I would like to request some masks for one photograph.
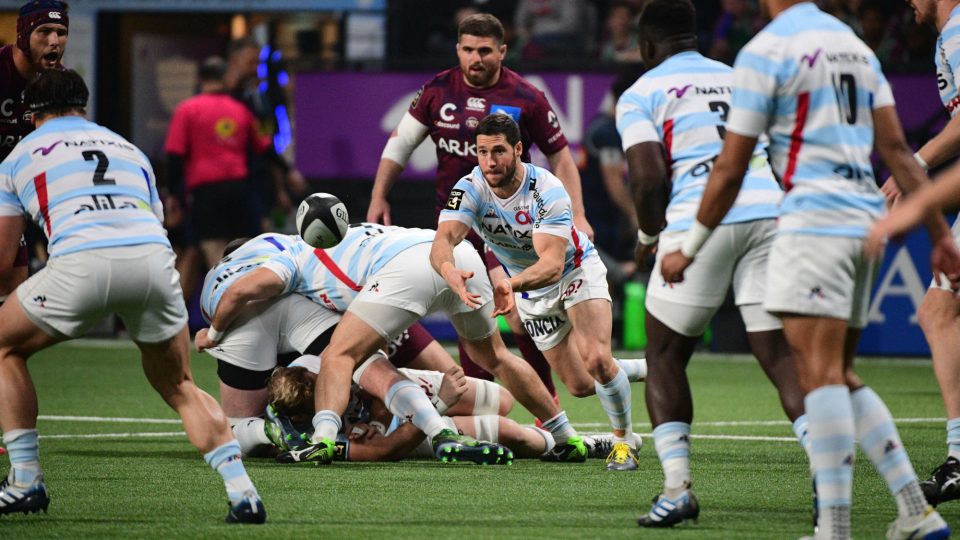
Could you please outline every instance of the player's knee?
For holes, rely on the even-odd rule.
[[[513,395],[505,387],[499,387],[499,404],[498,415],[505,416],[511,412],[513,408],[515,399]]]
[[[955,312],[948,311],[942,300],[934,296],[935,292],[931,291],[922,303],[917,313],[918,322],[923,331],[927,333],[935,332],[949,325],[956,316]]]
[[[571,380],[565,380],[564,382],[567,389],[574,397],[581,398],[587,397],[593,395],[595,392],[595,383],[593,379],[583,378],[584,379],[578,378]]]

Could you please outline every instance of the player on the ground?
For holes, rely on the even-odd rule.
[[[23,97],[38,129],[24,138],[0,167],[0,242],[14,242],[24,229],[26,213],[42,227],[49,239],[50,259],[46,267],[16,289],[16,298],[0,306],[0,417],[0,424],[11,462],[11,471],[0,487],[0,514],[45,510],[50,501],[40,469],[37,430],[37,396],[25,362],[34,353],[64,340],[79,337],[109,314],[117,314],[140,349],[144,370],[152,386],[181,417],[190,442],[204,453],[205,460],[223,476],[230,504],[227,522],[264,523],[265,509],[240,460],[240,450],[217,402],[194,384],[189,366],[189,340],[186,327],[186,313],[174,263],[174,257],[162,225],[163,212],[150,163],[140,150],[114,133],[84,118],[89,91],[77,72],[49,70],[30,82]]]
[[[581,193],[580,176],[557,116],[541,91],[502,64],[506,51],[503,26],[493,14],[481,13],[465,17],[459,25],[456,49],[459,65],[438,74],[421,88],[384,148],[373,186],[366,221],[392,224],[387,196],[413,152],[429,134],[435,144],[438,163],[434,222],[445,204],[454,184],[477,165],[474,131],[480,119],[490,113],[499,111],[511,115],[520,126],[524,147],[524,159],[528,161],[530,145],[535,143],[546,156],[551,168],[564,183],[571,197],[576,225],[590,237],[592,232],[584,213]],[[512,314],[506,317],[522,355],[536,370],[551,394],[556,395],[548,364],[516,316]],[[491,282],[500,281],[506,275],[497,260],[484,252],[482,239],[471,233],[469,239],[485,259]],[[487,378],[491,375],[479,370],[461,345],[459,358],[468,375]]]
[[[960,387],[957,383],[960,379],[960,300],[954,294],[948,281],[942,278],[939,283],[933,281],[917,313],[918,320],[930,347],[934,369],[946,408],[948,457],[933,473],[931,478],[920,483],[927,499],[933,505],[960,497]],[[957,156],[960,152],[960,93],[960,0],[911,0],[917,21],[935,27],[939,33],[935,56],[941,101],[952,119],[940,133],[925,144],[914,156],[923,168],[935,167]],[[955,241],[960,242],[960,220],[956,220],[952,231]],[[883,188],[895,198],[897,194],[892,180],[888,180]]]
[[[515,304],[523,324],[566,385],[577,395],[590,394],[576,387],[575,382],[590,378],[611,423],[616,441],[607,464],[609,470],[636,470],[638,442],[632,434],[630,388],[627,372],[614,361],[610,346],[612,323],[611,301],[605,277],[606,270],[589,239],[573,225],[570,199],[560,181],[548,171],[521,161],[523,150],[519,127],[509,115],[494,113],[483,118],[475,130],[479,166],[455,185],[441,216],[430,259],[433,268],[469,309],[478,308],[484,303],[484,289],[475,289],[474,272],[457,261],[454,247],[461,243],[472,227],[484,239],[510,274],[494,284],[495,315],[511,312]]]
[[[876,137],[877,149],[907,193],[927,180],[908,149],[894,106],[892,92],[874,54],[845,24],[819,10],[813,3],[795,0],[763,0],[774,20],[740,52],[735,63],[733,92],[723,149],[714,165],[698,211],[680,250],[667,255],[662,262],[662,275],[668,283],[682,282],[683,272],[734,203],[761,134],[769,133],[771,165],[788,191],[780,207],[777,233],[769,257],[764,308],[779,315],[796,361],[800,382],[806,393],[805,404],[819,512],[817,538],[849,538],[855,439],[874,464],[897,501],[898,516],[889,529],[887,538],[946,537],[950,532],[940,515],[927,505],[890,413],[878,395],[859,380],[852,370],[855,348],[862,328],[866,325],[870,287],[876,264],[863,253],[864,239],[870,226],[884,212],[884,201],[873,175],[870,154]],[[959,256],[942,218],[930,226],[938,255],[948,256],[948,262],[934,267],[955,270]]]
[[[20,140],[35,128],[29,113],[22,101],[22,93],[29,81],[44,70],[62,68],[61,61],[67,44],[69,21],[67,3],[57,0],[32,0],[21,7],[17,21],[17,43],[0,48],[0,162],[5,159]],[[28,275],[28,252],[25,240],[22,235],[18,242],[8,245],[0,245],[0,304]]]
[[[767,258],[775,234],[777,206],[783,194],[767,162],[765,137],[757,146],[740,197],[715,234],[724,238],[711,241],[685,274],[685,282],[668,286],[658,272],[662,255],[677,249],[692,221],[712,164],[722,147],[725,116],[729,108],[733,69],[721,63],[706,59],[697,52],[696,13],[690,0],[653,0],[646,5],[639,21],[641,52],[647,72],[621,96],[617,108],[617,120],[627,158],[639,222],[640,259],[657,249],[657,261],[651,274],[646,299],[646,316],[648,376],[645,395],[657,452],[665,475],[664,490],[648,513],[637,520],[644,527],[666,527],[697,516],[700,508],[692,492],[689,462],[693,401],[685,369],[696,345],[732,285],[745,324],[751,349],[780,394],[780,401],[802,443],[806,429],[802,396],[780,320],[762,309]]]
[[[199,331],[196,341],[199,349],[213,347],[247,302],[268,299],[290,292],[299,293],[344,315],[326,347],[318,385],[312,444],[308,449],[290,453],[289,459],[327,463],[333,458],[335,434],[341,430],[340,418],[347,405],[351,378],[356,368],[390,340],[431,311],[443,309],[475,357],[500,378],[515,397],[539,418],[552,421],[556,429],[572,440],[556,459],[579,462],[586,458],[586,449],[531,367],[508,351],[496,330],[495,321],[489,318],[492,297],[479,255],[466,243],[458,249],[458,255],[467,267],[482,271],[476,281],[486,284],[487,309],[476,311],[465,308],[430,267],[428,257],[435,232],[431,230],[407,229],[365,223],[350,228],[343,240],[334,249],[313,249],[301,241],[236,281],[219,301],[209,332]],[[414,424],[431,438],[440,458],[443,452],[480,453],[489,447],[445,429],[435,410],[420,410],[421,392],[404,392],[402,401],[385,399],[390,388],[405,381],[394,368],[392,381],[376,390],[363,383],[373,395],[383,399],[397,416],[412,416]]]

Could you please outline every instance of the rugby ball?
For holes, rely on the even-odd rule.
[[[299,206],[296,216],[297,231],[306,243],[314,247],[327,249],[335,246],[342,240],[348,229],[349,223],[349,217],[345,206],[336,196],[325,193],[314,193],[305,198]]]

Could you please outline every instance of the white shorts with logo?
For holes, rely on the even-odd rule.
[[[940,274],[940,284],[938,285],[935,279],[931,279],[929,289],[937,289],[951,292],[955,292],[946,276],[944,274]],[[952,236],[956,244],[960,247],[960,216],[958,216],[951,228]]]
[[[767,219],[724,225],[716,229],[684,273],[684,280],[680,283],[669,284],[664,281],[661,272],[662,257],[680,248],[686,236],[686,231],[663,233],[660,238],[655,264],[648,285],[645,304],[647,311],[672,330],[686,336],[692,337],[701,335],[725,299],[728,289],[732,283],[736,305],[740,306],[747,331],[758,332],[783,328],[779,319],[760,308],[765,296],[768,255],[776,233],[776,220]]]
[[[454,248],[454,262],[458,268],[470,271],[475,275],[467,281],[467,290],[481,296],[482,308],[472,309],[465,305],[457,294],[450,290],[448,284],[433,268],[429,259],[432,244],[428,243],[414,245],[400,253],[367,280],[361,292],[354,298],[348,310],[372,327],[388,342],[428,313],[443,309],[460,336],[470,341],[478,341],[491,335],[496,329],[496,320],[490,317],[492,310],[492,287],[487,276],[485,264],[476,250],[469,242],[464,241]]]
[[[206,350],[212,357],[238,367],[254,371],[265,371],[276,367],[278,354],[297,351],[302,353],[324,332],[338,323],[341,318],[340,314],[317,304],[305,297],[297,294],[291,294],[274,300],[248,304],[227,331],[217,346]]]
[[[75,338],[82,335],[109,315],[116,314],[122,319],[128,333],[134,341],[145,343],[160,343],[175,336],[186,326],[187,314],[175,264],[175,254],[170,248],[160,244],[139,245],[85,250],[51,258],[45,268],[16,288],[17,297],[25,313],[38,327],[51,336]]]
[[[767,283],[767,294],[764,306],[768,311],[787,314],[797,314],[845,320],[854,329],[864,328],[867,324],[871,288],[876,276],[877,264],[863,254],[864,241],[860,238],[799,234],[779,234],[774,241],[770,256]]]
[[[575,269],[561,279],[547,294],[533,298],[523,298],[523,293],[516,293],[515,298],[518,314],[527,332],[533,340],[539,350],[544,351],[555,348],[567,335],[572,327],[565,311],[583,301],[594,299],[611,300],[606,279],[606,268],[596,254],[583,259],[580,267]]]

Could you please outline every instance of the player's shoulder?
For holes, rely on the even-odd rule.
[[[459,75],[460,73],[459,67],[454,67],[442,71],[436,74],[423,85],[424,91],[433,90],[444,90],[453,86],[456,81],[455,77]]]
[[[561,180],[549,170],[530,163],[523,163],[527,168],[527,173],[531,189],[535,189],[541,191],[545,191],[557,187],[563,188],[563,184]]]
[[[943,27],[940,34],[940,38],[945,45],[956,47],[960,44],[960,5],[957,5],[951,12],[947,21]]]
[[[501,78],[497,85],[506,88],[513,88],[517,96],[529,99],[545,98],[544,93],[535,85],[516,72],[510,69],[505,66],[501,66]]]

